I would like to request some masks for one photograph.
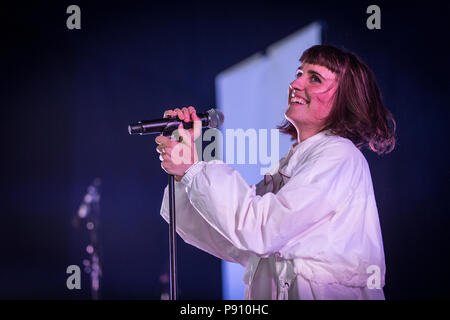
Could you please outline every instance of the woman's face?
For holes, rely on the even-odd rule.
[[[297,70],[297,78],[289,85],[289,91],[288,108],[285,113],[286,118],[294,125],[299,132],[308,131],[312,135],[318,132],[323,125],[332,107],[337,86],[336,74],[323,66],[313,64],[303,63]]]

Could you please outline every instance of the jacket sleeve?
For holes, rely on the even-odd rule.
[[[240,250],[233,246],[231,242],[225,238],[209,225],[190,203],[186,193],[185,186],[181,183],[175,181],[175,199],[176,221],[176,228],[179,235],[185,242],[194,246],[219,258],[227,261],[240,263],[244,267],[247,263],[250,253],[245,251]],[[168,186],[165,187],[164,194],[160,214],[169,223],[169,203]]]
[[[298,239],[299,235],[324,219],[332,217],[336,211],[338,206],[346,200],[352,192],[352,183],[358,159],[354,156],[354,151],[344,146],[336,145],[297,165],[291,178],[276,194],[268,192],[263,195],[257,195],[255,186],[249,186],[242,178],[237,171],[220,161],[200,162],[185,174],[181,182],[187,186],[187,193],[191,203],[209,224],[238,249],[252,252],[260,256],[265,257],[278,251],[294,237]]]

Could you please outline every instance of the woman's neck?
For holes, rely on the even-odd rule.
[[[316,129],[310,128],[312,129],[305,128],[307,129],[303,128],[301,129],[297,129],[297,143],[300,143],[315,135],[320,132],[320,129],[314,128]]]

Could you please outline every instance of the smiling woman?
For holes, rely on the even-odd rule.
[[[164,171],[177,176],[176,195],[177,232],[188,243],[222,259],[241,264],[247,268],[243,280],[246,285],[245,299],[384,299],[385,265],[383,244],[376,203],[368,164],[360,149],[365,144],[378,153],[390,152],[395,145],[394,130],[389,127],[388,120],[393,118],[384,107],[374,76],[364,63],[354,55],[329,46],[314,46],[303,54],[296,78],[289,86],[288,108],[285,112],[286,123],[280,128],[297,141],[274,169],[255,185],[249,186],[237,171],[220,161],[197,161],[187,156],[182,165],[177,165],[171,152],[180,143],[186,144],[184,149],[194,148],[195,127],[189,131],[179,128],[185,138],[180,142],[161,136],[156,139]],[[166,111],[164,116],[175,116],[188,122],[197,120],[194,107]],[[168,221],[169,209],[169,195],[166,187],[160,214]]]
[[[293,140],[303,140],[315,132],[329,129],[333,133],[351,140],[360,149],[367,145],[371,150],[379,154],[391,152],[395,146],[395,131],[396,123],[391,113],[385,108],[375,76],[368,66],[356,55],[331,46],[323,45],[316,45],[305,51],[300,59],[301,65],[297,71],[297,79],[292,82],[289,89],[289,107],[286,113],[286,121],[278,128],[284,133],[290,134]],[[308,101],[306,110],[298,110],[295,106],[296,98],[303,95]]]
[[[334,96],[337,86],[336,75],[325,67],[308,63],[304,63],[297,69],[297,78],[293,81],[289,87],[289,95],[288,108],[285,114],[286,118],[296,129],[298,141],[300,142],[305,140],[316,133],[319,132],[331,110],[333,104]]]

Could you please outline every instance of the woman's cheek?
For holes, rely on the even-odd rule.
[[[328,113],[329,113],[326,107],[327,106],[320,105],[319,104],[315,110],[314,115],[314,117],[315,119],[320,121],[327,117]]]
[[[330,112],[331,111],[332,103],[331,99],[329,99],[325,97],[316,97],[315,102],[316,107],[315,110],[315,118],[319,120],[322,120],[326,118]]]
[[[329,90],[321,94],[317,94],[316,98],[318,102],[321,106],[322,111],[321,112],[323,117],[327,117],[331,110],[334,100],[334,90]]]

